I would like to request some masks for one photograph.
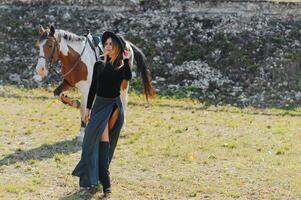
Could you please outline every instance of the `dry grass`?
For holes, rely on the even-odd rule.
[[[240,109],[233,107],[206,107],[202,104],[186,99],[179,100],[163,97],[155,99],[151,104],[147,104],[142,96],[131,93],[128,108],[126,129],[122,131],[116,153],[111,168],[113,191],[112,199],[301,199],[301,193],[301,119],[301,109],[288,111],[275,109],[262,110],[251,108]],[[75,139],[79,126],[80,120],[78,110],[67,107],[59,102],[52,96],[51,89],[26,90],[10,86],[0,87],[0,114],[1,118],[0,129],[1,133],[0,156],[0,199],[59,199],[63,200],[80,199],[99,199],[101,192],[89,197],[78,188],[78,179],[70,174],[80,157],[81,146]]]

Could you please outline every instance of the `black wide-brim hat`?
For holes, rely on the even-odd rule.
[[[113,39],[118,43],[121,48],[122,51],[124,51],[126,47],[126,44],[124,38],[121,36],[109,31],[107,31],[103,33],[102,38],[102,44],[104,48],[104,44],[107,39],[111,37]]]

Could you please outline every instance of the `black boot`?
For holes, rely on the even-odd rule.
[[[100,182],[103,186],[103,192],[106,193],[111,193],[111,187],[109,173],[109,153],[110,143],[108,142],[102,142],[102,140],[99,144],[99,178]]]

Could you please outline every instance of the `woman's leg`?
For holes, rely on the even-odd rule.
[[[115,108],[103,133],[100,138],[99,151],[99,168],[100,180],[103,186],[103,191],[105,194],[111,192],[110,178],[109,175],[109,149],[110,145],[109,140],[109,130],[111,130],[114,126],[118,118],[119,112],[118,108]]]
[[[117,108],[113,111],[113,115],[112,113],[110,120],[109,121],[109,130],[113,130],[112,129],[114,126],[118,118],[119,113],[119,109]]]
[[[99,179],[103,186],[103,192],[106,193],[110,193],[111,191],[111,187],[109,173],[109,149],[110,147],[109,138],[108,123],[103,133],[100,138],[99,149]]]
[[[120,133],[120,131],[122,130],[118,129],[122,127],[124,117],[122,113],[122,110],[119,109],[120,107],[116,105],[114,112],[113,111],[109,121],[109,129],[110,147],[109,164],[112,160],[112,158],[117,144]]]
[[[109,134],[108,123],[105,128],[103,133],[100,138],[100,141],[105,142],[109,142]]]
[[[109,130],[111,130],[114,126],[118,118],[119,112],[118,108],[116,108],[113,112],[109,120],[109,122],[106,126],[104,131],[100,138],[100,141],[105,142],[105,141],[109,141]]]

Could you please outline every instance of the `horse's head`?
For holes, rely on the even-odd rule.
[[[40,25],[38,28],[39,35],[39,39],[37,41],[36,45],[39,49],[39,55],[38,62],[36,67],[36,71],[39,76],[44,77],[48,75],[48,68],[52,65],[58,61],[59,49],[59,42],[55,36],[55,29],[52,25],[49,31],[49,29],[45,29]]]

